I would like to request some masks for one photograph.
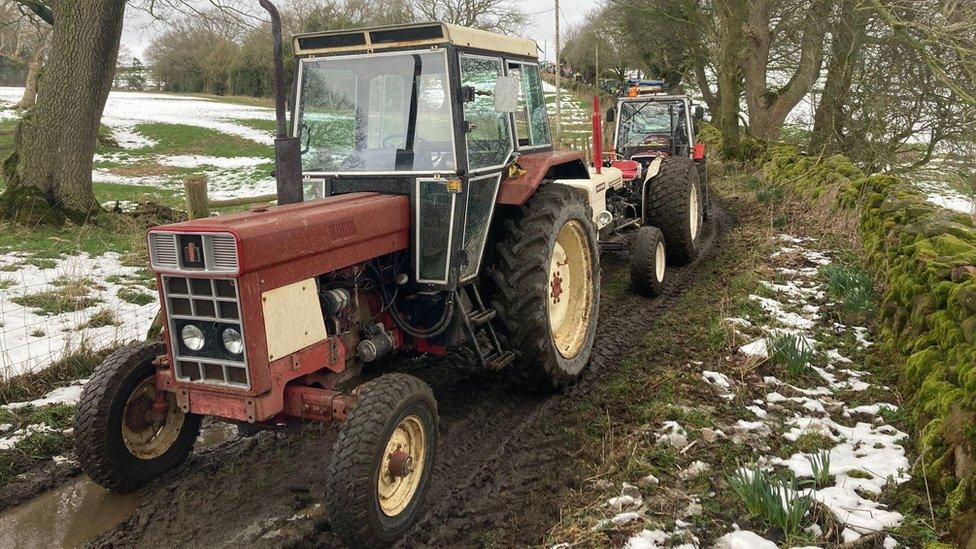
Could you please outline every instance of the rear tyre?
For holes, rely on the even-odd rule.
[[[696,166],[699,177],[699,186],[703,199],[702,198],[703,208],[703,218],[706,222],[710,217],[710,212],[711,200],[709,183],[708,178],[708,173],[707,162],[704,158],[696,162]]]
[[[701,187],[697,168],[691,159],[683,156],[671,156],[664,159],[657,175],[648,181],[645,196],[645,225],[658,227],[663,233],[668,253],[668,261],[673,264],[680,265],[693,261],[698,257],[700,236],[704,218],[704,197]]]
[[[387,546],[401,537],[420,515],[428,488],[435,456],[437,437],[437,405],[430,388],[421,380],[405,374],[388,374],[361,386],[356,404],[346,420],[334,445],[327,484],[327,510],[330,523],[337,535],[351,547],[370,547]]]
[[[160,341],[148,341],[129,345],[116,350],[97,367],[81,396],[75,423],[76,451],[81,466],[94,482],[112,491],[130,493],[183,462],[189,454],[200,431],[201,416],[185,413],[179,408],[174,393],[165,392],[168,407],[165,413],[155,413],[153,409],[156,393],[154,359],[167,351]]]
[[[565,187],[549,184],[539,188],[514,216],[504,222],[502,240],[497,244],[492,280],[494,286],[493,304],[501,320],[501,332],[518,356],[517,372],[525,376],[532,387],[543,389],[562,388],[576,381],[589,361],[595,337],[600,295],[600,272],[597,236],[590,206],[577,192]]]
[[[660,295],[666,278],[666,251],[663,234],[655,227],[644,226],[639,229],[631,259],[631,269],[630,273],[632,286],[636,292],[643,296],[652,297]]]

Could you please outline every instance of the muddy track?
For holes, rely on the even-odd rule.
[[[573,468],[575,447],[566,425],[567,411],[594,390],[603,372],[616,366],[636,349],[657,315],[673,305],[718,252],[734,220],[718,203],[707,226],[701,257],[689,266],[672,270],[664,294],[652,301],[626,292],[602,305],[591,366],[583,380],[566,393],[547,397],[529,395],[510,385],[504,375],[474,371],[455,358],[403,361],[395,369],[419,376],[431,385],[439,404],[441,433],[436,468],[423,517],[399,545],[403,546],[475,545],[490,540],[503,545],[540,543],[545,532],[559,519],[556,499],[564,488],[580,485],[580,471]],[[309,426],[299,435],[264,433],[250,438],[233,440],[192,456],[186,465],[148,487],[132,517],[95,539],[91,544],[125,546],[153,544],[199,546],[254,544],[268,546],[337,546],[340,541],[332,535],[322,513],[326,469],[335,435],[334,427]],[[628,267],[624,257],[603,254],[604,287]]]

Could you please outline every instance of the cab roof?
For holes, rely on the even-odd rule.
[[[517,37],[441,22],[430,22],[300,34],[293,37],[295,56],[369,52],[417,46],[450,45],[495,52],[523,58],[537,59],[537,43],[530,39]]]

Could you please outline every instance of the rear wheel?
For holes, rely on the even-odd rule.
[[[666,251],[663,235],[660,230],[654,227],[643,226],[639,229],[631,259],[631,283],[636,292],[644,296],[653,297],[661,294],[666,276]]]
[[[157,392],[155,385],[155,369],[151,362],[166,351],[160,341],[133,344],[119,349],[107,357],[96,369],[91,380],[86,385],[80,398],[75,427],[77,454],[83,469],[99,485],[117,492],[131,492],[179,464],[186,459],[200,431],[201,416],[184,413],[177,404],[175,394],[168,392]]]
[[[588,363],[595,336],[599,301],[600,274],[596,232],[590,207],[580,195],[566,187],[547,185],[537,191],[514,217],[505,221],[503,238],[496,248],[496,260],[492,275],[494,286],[494,307],[500,314],[503,335],[519,355],[519,372],[524,373],[535,387],[550,388],[564,386],[576,381]]]
[[[435,455],[437,436],[437,417],[436,402],[430,389],[423,381],[405,374],[388,374],[366,384],[359,391],[357,402],[343,425],[334,446],[327,487],[327,511],[333,530],[351,547],[372,547],[389,545],[405,533],[421,514],[424,498],[428,487]]]
[[[691,159],[683,156],[672,156],[664,159],[657,175],[647,182],[645,197],[645,224],[658,227],[663,234],[667,249],[669,262],[679,265],[689,263],[698,257],[700,236],[704,218],[704,200],[697,168]]]

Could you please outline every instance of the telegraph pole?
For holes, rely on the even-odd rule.
[[[555,61],[556,75],[555,79],[556,93],[556,137],[555,141],[557,146],[561,143],[561,91],[560,84],[561,76],[560,53],[560,36],[559,21],[560,17],[559,4],[559,0],[554,0],[555,4]]]

